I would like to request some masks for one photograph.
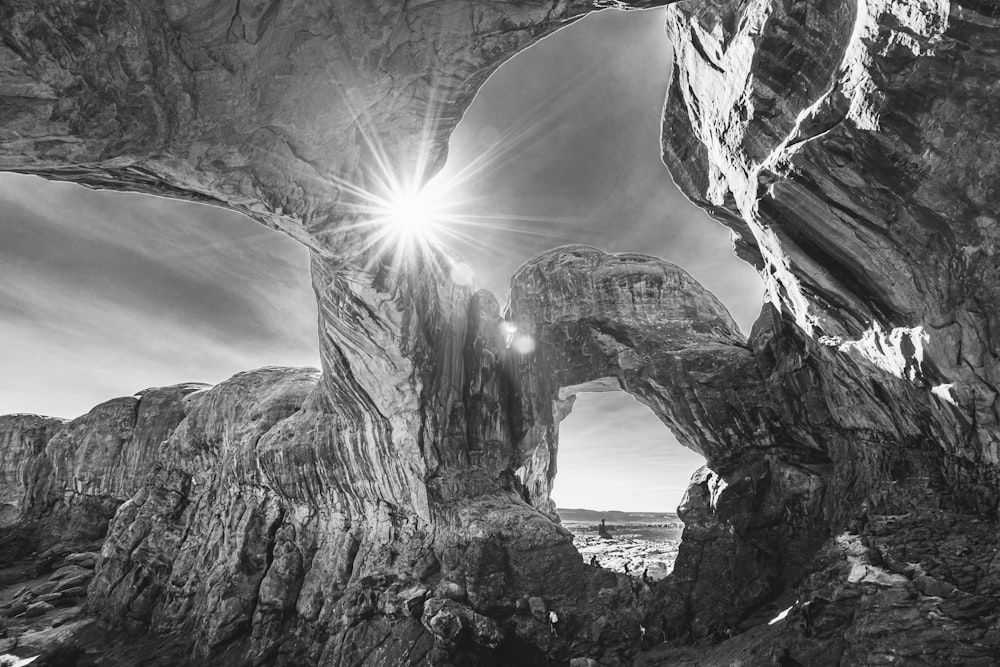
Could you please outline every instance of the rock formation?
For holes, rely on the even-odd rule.
[[[96,407],[87,414],[71,421],[27,415],[0,416],[0,442],[3,448],[3,507],[4,525],[30,529],[40,539],[7,541],[3,546],[8,558],[28,548],[48,549],[60,543],[82,543],[103,537],[110,519],[121,502],[139,490],[159,454],[160,445],[183,418],[182,401],[188,395],[205,387],[197,384],[146,390],[134,396],[110,400]]]
[[[534,257],[513,277],[509,309],[468,285],[454,258],[437,249],[406,260],[365,241],[372,212],[358,192],[384,193],[386,179],[416,186],[441,164],[448,135],[480,84],[505,58],[598,5],[591,3],[324,4],[307,0],[114,2],[0,2],[0,167],[94,186],[150,192],[230,206],[309,245],[320,315],[322,371],[270,368],[241,374],[215,387],[177,386],[112,401],[71,422],[19,415],[0,419],[3,486],[1,521],[10,552],[67,548],[107,535],[89,592],[89,609],[104,625],[132,631],[106,650],[123,661],[152,632],[170,664],[527,664],[685,660],[685,649],[662,646],[644,657],[636,653],[653,642],[700,643],[705,660],[773,662],[781,645],[809,665],[919,659],[930,664],[991,664],[1000,654],[1000,563],[995,556],[998,476],[995,235],[997,20],[983,3],[837,2],[813,5],[787,0],[673,5],[665,11],[677,62],[664,116],[664,160],[682,191],[739,233],[738,252],[765,273],[771,297],[747,341],[719,302],[678,268],[653,258],[569,246]],[[683,443],[707,456],[679,512],[686,526],[673,576],[649,588],[583,564],[548,497],[556,467],[558,425],[578,391],[619,386],[650,407]],[[783,605],[793,607],[785,619],[764,625]]]

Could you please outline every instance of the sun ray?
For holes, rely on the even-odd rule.
[[[452,257],[460,249],[480,250],[498,244],[497,231],[501,237],[520,236],[557,239],[571,226],[572,220],[548,217],[481,213],[483,200],[467,194],[484,188],[476,186],[516,160],[525,147],[559,126],[545,110],[555,100],[580,89],[579,83],[592,73],[585,68],[553,90],[549,99],[525,111],[492,142],[459,168],[432,174],[437,165],[437,143],[443,140],[440,132],[447,94],[443,86],[431,85],[413,145],[419,149],[400,165],[400,156],[392,156],[384,149],[376,121],[366,109],[354,103],[349,90],[343,87],[340,101],[355,120],[356,135],[363,152],[361,173],[353,174],[350,180],[339,175],[329,176],[329,185],[340,192],[347,216],[337,222],[337,229],[349,238],[346,245],[367,267],[386,260],[403,267],[417,256],[425,256],[436,262],[442,257]]]

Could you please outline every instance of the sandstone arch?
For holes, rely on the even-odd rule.
[[[370,272],[357,254],[356,210],[333,184],[370,181],[362,167],[379,151],[404,170],[441,160],[445,138],[477,87],[502,60],[595,4],[508,3],[327,5],[315,2],[127,2],[6,0],[0,7],[0,81],[5,105],[0,127],[0,168],[79,182],[222,203],[285,231],[310,247],[322,325],[323,378],[283,368],[247,373],[208,391],[169,391],[177,420],[143,483],[115,517],[93,597],[108,620],[177,635],[196,630],[193,656],[318,664],[351,659],[488,660],[495,649],[565,660],[580,654],[632,656],[642,615],[666,604],[667,625],[699,635],[753,614],[754,607],[780,593],[788,572],[813,570],[800,594],[832,600],[834,635],[853,627],[854,644],[802,640],[803,649],[851,662],[875,651],[894,658],[914,656],[913,627],[958,638],[933,650],[985,660],[996,654],[997,566],[992,559],[997,504],[995,203],[995,16],[981,3],[838,2],[817,7],[778,0],[674,6],[667,15],[679,58],[665,117],[665,160],[684,191],[741,234],[740,251],[772,276],[772,306],[767,307],[747,343],[689,359],[674,369],[699,368],[692,384],[668,384],[662,409],[690,441],[710,453],[732,496],[768,502],[718,504],[716,480],[694,480],[704,502],[689,513],[692,536],[667,600],[633,600],[621,582],[595,578],[577,565],[567,538],[537,510],[548,511],[544,464],[516,474],[553,397],[535,371],[505,353],[496,298],[450,282],[430,261],[409,272],[386,266]],[[731,545],[752,547],[760,564],[772,553],[799,558],[795,565],[748,588],[731,576]],[[573,635],[554,641],[542,621],[516,608],[526,595],[568,607],[582,620]],[[699,414],[690,389],[728,368],[741,391]],[[21,438],[25,420],[7,419],[4,441],[44,463],[48,432]],[[602,635],[586,605],[608,590],[613,629]],[[826,542],[816,562],[803,562],[824,536],[847,528],[858,534]],[[653,403],[661,390],[638,373],[634,390]],[[333,61],[351,75],[330,82],[326,66]],[[435,587],[418,622],[418,590]],[[57,494],[67,489],[57,470],[46,476]],[[122,443],[143,442],[142,433],[119,429]],[[952,538],[969,542],[958,557],[949,551]],[[928,525],[942,537],[910,539]],[[810,470],[803,484],[788,469]]]
[[[534,505],[550,509],[551,471],[533,469],[555,453],[554,428],[570,409],[567,403],[582,384],[610,380],[645,404],[674,431],[683,444],[712,459],[723,460],[726,446],[705,422],[700,422],[689,409],[699,402],[706,415],[714,412],[711,402],[724,403],[719,394],[737,395],[740,387],[730,384],[739,377],[752,386],[761,381],[748,362],[752,359],[741,332],[723,305],[680,268],[653,257],[631,254],[610,255],[586,246],[567,246],[532,257],[512,278],[508,317],[518,328],[518,335],[530,335],[537,345],[531,354],[515,356],[524,414],[535,415],[531,428],[518,445],[526,465],[525,478]],[[710,386],[695,399],[692,374],[697,369],[706,375],[701,384]],[[713,370],[722,373],[722,378],[711,378]],[[745,377],[738,370],[753,371]]]
[[[785,575],[792,580],[827,534],[822,510],[829,460],[823,452],[779,434],[766,380],[747,341],[723,305],[681,268],[657,258],[635,254],[609,254],[586,246],[567,246],[532,257],[512,278],[509,315],[519,328],[533,336],[537,344],[532,355],[514,355],[527,431],[517,446],[523,467],[518,471],[534,505],[555,514],[549,495],[555,472],[558,423],[568,413],[573,393],[588,383],[611,381],[649,407],[684,445],[704,455],[710,468],[720,472],[694,483],[691,506],[680,509],[695,524],[695,514],[703,510],[735,531],[718,544],[682,545],[676,576],[669,581],[672,587],[709,552],[728,563],[726,580],[712,583],[723,595],[680,594],[672,588],[667,597],[673,605],[684,598],[687,608],[674,632],[697,616],[734,624],[740,621],[748,605],[773,592]],[[786,534],[778,536],[764,526],[781,516]],[[770,443],[771,454],[762,455],[746,445],[751,442]],[[718,485],[703,497],[698,485]]]

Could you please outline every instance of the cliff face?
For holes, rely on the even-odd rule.
[[[182,402],[185,396],[204,387],[195,383],[160,389],[151,389],[131,397],[115,399],[99,405],[83,416],[70,421],[26,415],[13,415],[0,418],[0,439],[4,463],[4,526],[28,527],[38,540],[14,540],[3,545],[8,557],[26,549],[50,549],[62,544],[84,543],[103,537],[118,505],[142,487],[149,470],[160,455],[159,446],[183,418]]]
[[[755,640],[794,643],[810,665],[831,648],[850,665],[872,657],[942,662],[966,651],[968,662],[995,662],[998,648],[988,621],[956,622],[958,607],[981,605],[983,619],[995,619],[998,610],[993,549],[998,501],[994,320],[998,276],[992,237],[995,165],[987,156],[996,140],[994,95],[997,41],[995,11],[977,3],[830,3],[817,7],[779,1],[674,6],[667,10],[667,32],[675,47],[676,65],[664,117],[664,160],[681,189],[739,234],[738,252],[767,276],[770,299],[796,327],[788,332],[759,320],[751,342],[759,357],[775,361],[772,383],[795,357],[816,391],[813,399],[795,400],[803,385],[782,379],[784,402],[809,409],[781,416],[796,431],[824,426],[815,442],[834,464],[825,477],[832,528],[850,527],[860,537],[841,535],[821,552],[798,598],[819,603],[801,617],[807,626],[821,608],[823,642],[808,632]],[[955,538],[967,545],[947,575],[940,565]],[[905,598],[907,621],[889,609]],[[936,643],[947,632],[961,648]],[[979,538],[982,521],[989,537]]]
[[[712,650],[719,663],[741,656],[772,662],[774,646],[792,646],[805,664],[855,664],[871,657],[988,664],[999,652],[1000,562],[995,558],[998,448],[993,324],[998,280],[993,250],[996,36],[992,12],[979,4],[829,3],[818,6],[776,0],[673,6],[666,13],[677,62],[664,121],[664,159],[683,191],[739,233],[738,251],[768,278],[770,299],[747,341],[719,302],[679,268],[649,257],[570,246],[534,257],[514,277],[507,313],[488,292],[474,292],[454,259],[434,250],[401,263],[364,242],[368,212],[357,190],[378,189],[382,164],[419,183],[439,166],[447,136],[485,77],[508,56],[594,6],[590,4],[456,3],[338,6],[303,1],[161,3],[11,0],[0,5],[1,168],[79,182],[222,203],[294,236],[313,250],[312,276],[320,311],[322,371],[261,368],[209,389],[186,384],[111,401],[70,422],[21,415],[0,419],[2,515],[11,553],[107,537],[90,591],[90,612],[110,626],[165,635],[171,660],[218,664],[520,664],[587,657],[615,665],[659,637],[685,642],[746,632]],[[583,564],[549,499],[558,448],[558,426],[579,391],[620,386],[652,409],[683,443],[707,456],[680,510],[686,529],[673,576],[652,588]],[[760,626],[788,604],[791,620]]]
[[[34,466],[38,455],[43,452],[46,444],[57,429],[63,425],[63,420],[29,415],[9,415],[0,419],[0,445],[4,454],[2,462],[2,499],[3,503],[0,507],[0,521],[4,527],[20,523],[26,508],[31,505],[36,472]]]
[[[993,251],[995,165],[991,159],[996,109],[993,104],[996,36],[993,12],[976,3],[834,3],[815,10],[778,2],[754,2],[731,7],[708,4],[670,8],[667,31],[677,51],[677,63],[664,120],[664,159],[683,191],[738,231],[742,253],[768,276],[771,301],[791,313],[806,335],[852,358],[866,358],[885,371],[906,378],[942,399],[942,415],[960,435],[951,452],[991,470],[998,464],[992,335],[996,306],[997,266]]]

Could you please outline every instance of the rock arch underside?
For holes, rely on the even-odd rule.
[[[226,205],[309,246],[319,310],[322,370],[268,368],[242,373],[217,386],[183,385],[115,399],[72,421],[25,415],[0,417],[3,555],[53,554],[107,534],[87,598],[108,664],[289,665],[772,664],[785,646],[803,664],[1000,664],[1000,556],[998,534],[1000,277],[995,250],[1000,234],[1000,7],[981,0],[692,0],[662,9],[676,57],[661,136],[665,164],[684,193],[736,233],[738,255],[763,271],[770,297],[747,340],[719,301],[679,268],[658,259],[573,246],[535,256],[512,277],[509,307],[453,278],[452,259],[436,252],[401,265],[365,245],[365,212],[344,183],[377,188],[373,162],[430,175],[443,163],[449,134],[489,74],[505,60],[561,26],[603,7],[644,8],[646,3],[441,0],[413,3],[300,0],[0,0],[0,170]],[[651,587],[582,563],[550,500],[559,422],[579,386],[609,379],[650,407],[683,443],[707,456],[680,510],[686,528],[673,575]],[[511,343],[531,335],[533,352]],[[785,622],[766,623],[790,605]]]

